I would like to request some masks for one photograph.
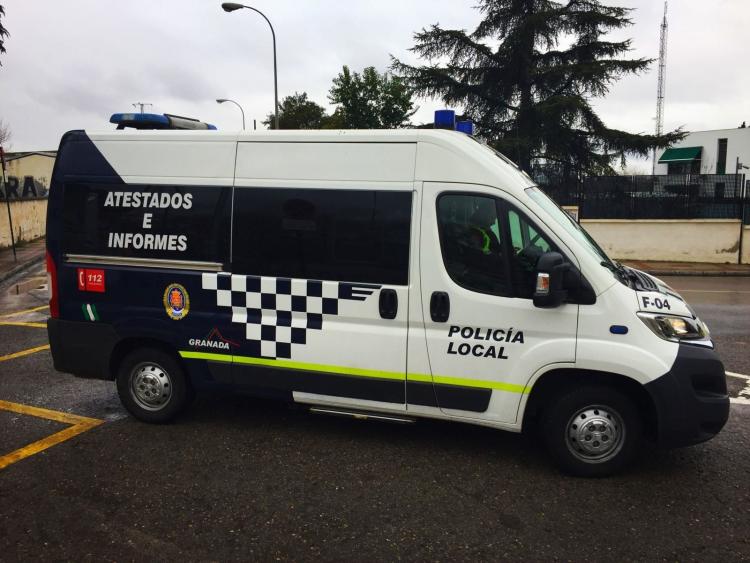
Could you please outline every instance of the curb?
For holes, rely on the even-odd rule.
[[[46,256],[42,253],[42,254],[23,263],[19,264],[4,272],[0,272],[0,285],[13,277],[26,271],[43,262]]]

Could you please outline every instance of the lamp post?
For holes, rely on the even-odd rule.
[[[243,8],[251,10],[262,16],[266,21],[271,29],[273,44],[274,85],[274,97],[275,101],[274,112],[274,129],[279,129],[278,104],[277,64],[275,31],[269,19],[261,11],[249,6],[237,3],[225,2],[221,4],[223,11],[232,12]]]
[[[242,117],[242,129],[244,132],[245,128],[245,116],[244,111],[240,104],[237,102],[233,100],[229,99],[215,99],[218,104],[226,103],[224,102],[229,102],[234,104],[240,109]]]
[[[740,174],[743,169],[750,169],[748,166],[741,163],[738,156],[736,160],[735,181],[741,182],[739,193],[735,192],[735,195],[739,195],[740,201],[740,229],[738,255],[738,264],[742,264],[744,226],[747,219],[746,216],[746,207],[748,206],[747,195],[747,187],[745,182],[744,175],[740,178]]]

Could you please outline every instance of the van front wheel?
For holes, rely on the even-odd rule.
[[[555,400],[549,407],[543,425],[544,436],[550,453],[562,470],[573,475],[587,477],[607,476],[617,472],[627,465],[638,451],[642,434],[642,420],[636,407],[628,396],[615,389],[602,386],[586,386],[568,392]]]
[[[189,396],[188,384],[182,369],[174,358],[160,349],[144,348],[132,352],[123,359],[117,375],[117,387],[120,400],[129,412],[137,419],[152,423],[164,423],[175,417],[187,404]]]

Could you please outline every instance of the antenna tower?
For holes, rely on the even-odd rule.
[[[668,30],[667,13],[667,1],[665,0],[663,19],[660,28],[660,36],[659,59],[658,73],[657,96],[655,135],[660,136],[663,132],[664,108],[666,69],[667,39]],[[655,174],[656,166],[656,150],[654,147],[653,154],[653,161],[652,174]]]

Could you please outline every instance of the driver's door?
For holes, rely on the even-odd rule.
[[[481,186],[424,182],[423,188],[422,243],[420,257],[423,310],[426,340],[436,397],[442,411],[456,416],[484,418],[509,423],[515,422],[520,401],[530,377],[544,365],[574,363],[578,305],[566,304],[554,309],[535,308],[531,299],[535,278],[535,261],[542,252],[559,249],[551,237],[497,189]]]

